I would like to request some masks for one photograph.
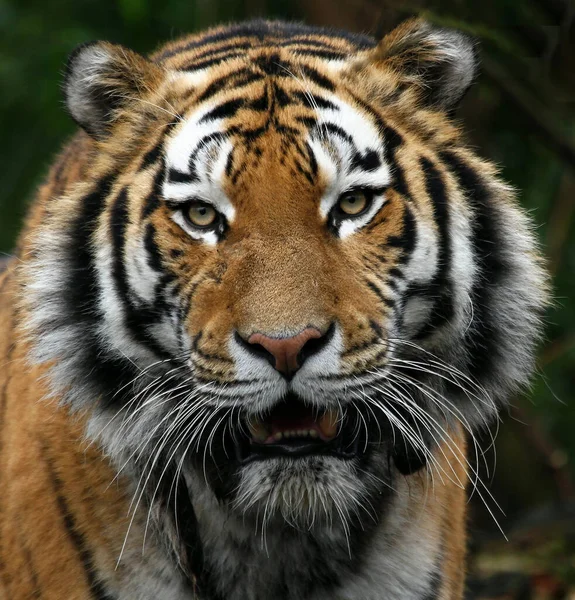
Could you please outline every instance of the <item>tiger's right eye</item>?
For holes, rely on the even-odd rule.
[[[192,226],[199,228],[209,228],[214,226],[218,219],[218,213],[211,205],[201,202],[196,201],[188,205],[183,212],[185,217]]]
[[[344,216],[356,216],[364,212],[369,204],[369,200],[365,191],[361,190],[356,190],[343,194],[338,201],[337,206],[338,208]]]

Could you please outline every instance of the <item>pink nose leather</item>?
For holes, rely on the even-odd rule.
[[[323,337],[321,332],[313,327],[308,327],[295,336],[288,338],[272,338],[260,333],[254,333],[247,340],[249,344],[259,344],[273,356],[275,360],[275,368],[285,375],[290,375],[299,369],[298,359],[298,355],[306,343],[311,339]]]

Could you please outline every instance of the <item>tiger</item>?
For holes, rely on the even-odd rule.
[[[467,498],[472,491],[491,503],[480,475],[476,433],[490,425],[501,407],[530,381],[549,293],[545,265],[530,221],[496,167],[469,147],[455,109],[477,74],[477,43],[467,35],[414,17],[378,40],[365,35],[281,21],[257,20],[217,27],[170,42],[148,57],[107,41],[82,44],[69,58],[62,86],[67,110],[79,126],[39,187],[14,252],[0,275],[0,598],[7,600],[462,600],[465,591]]]

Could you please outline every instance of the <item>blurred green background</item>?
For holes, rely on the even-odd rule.
[[[554,279],[555,306],[548,314],[547,336],[539,357],[540,372],[529,395],[514,398],[509,413],[503,414],[495,448],[487,450],[487,462],[498,469],[482,473],[505,516],[491,500],[487,501],[511,542],[506,542],[477,497],[472,501],[472,585],[480,598],[575,598],[575,369],[575,94],[575,4],[569,0],[413,0],[113,0],[0,0],[0,116],[2,141],[0,151],[0,253],[10,253],[27,205],[58,149],[75,128],[64,111],[59,86],[67,54],[78,44],[98,38],[118,42],[146,54],[166,40],[221,22],[259,16],[295,19],[381,35],[411,14],[424,14],[430,20],[470,32],[481,42],[482,72],[459,110],[471,144],[502,167],[504,177],[520,191],[521,203],[532,215]],[[487,432],[480,441],[486,449],[490,444]]]

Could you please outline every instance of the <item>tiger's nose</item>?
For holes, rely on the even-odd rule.
[[[324,335],[316,327],[308,327],[292,337],[280,338],[270,337],[261,333],[254,333],[247,340],[244,347],[251,353],[266,359],[285,377],[289,380],[308,358],[323,348],[327,340],[329,330]]]

